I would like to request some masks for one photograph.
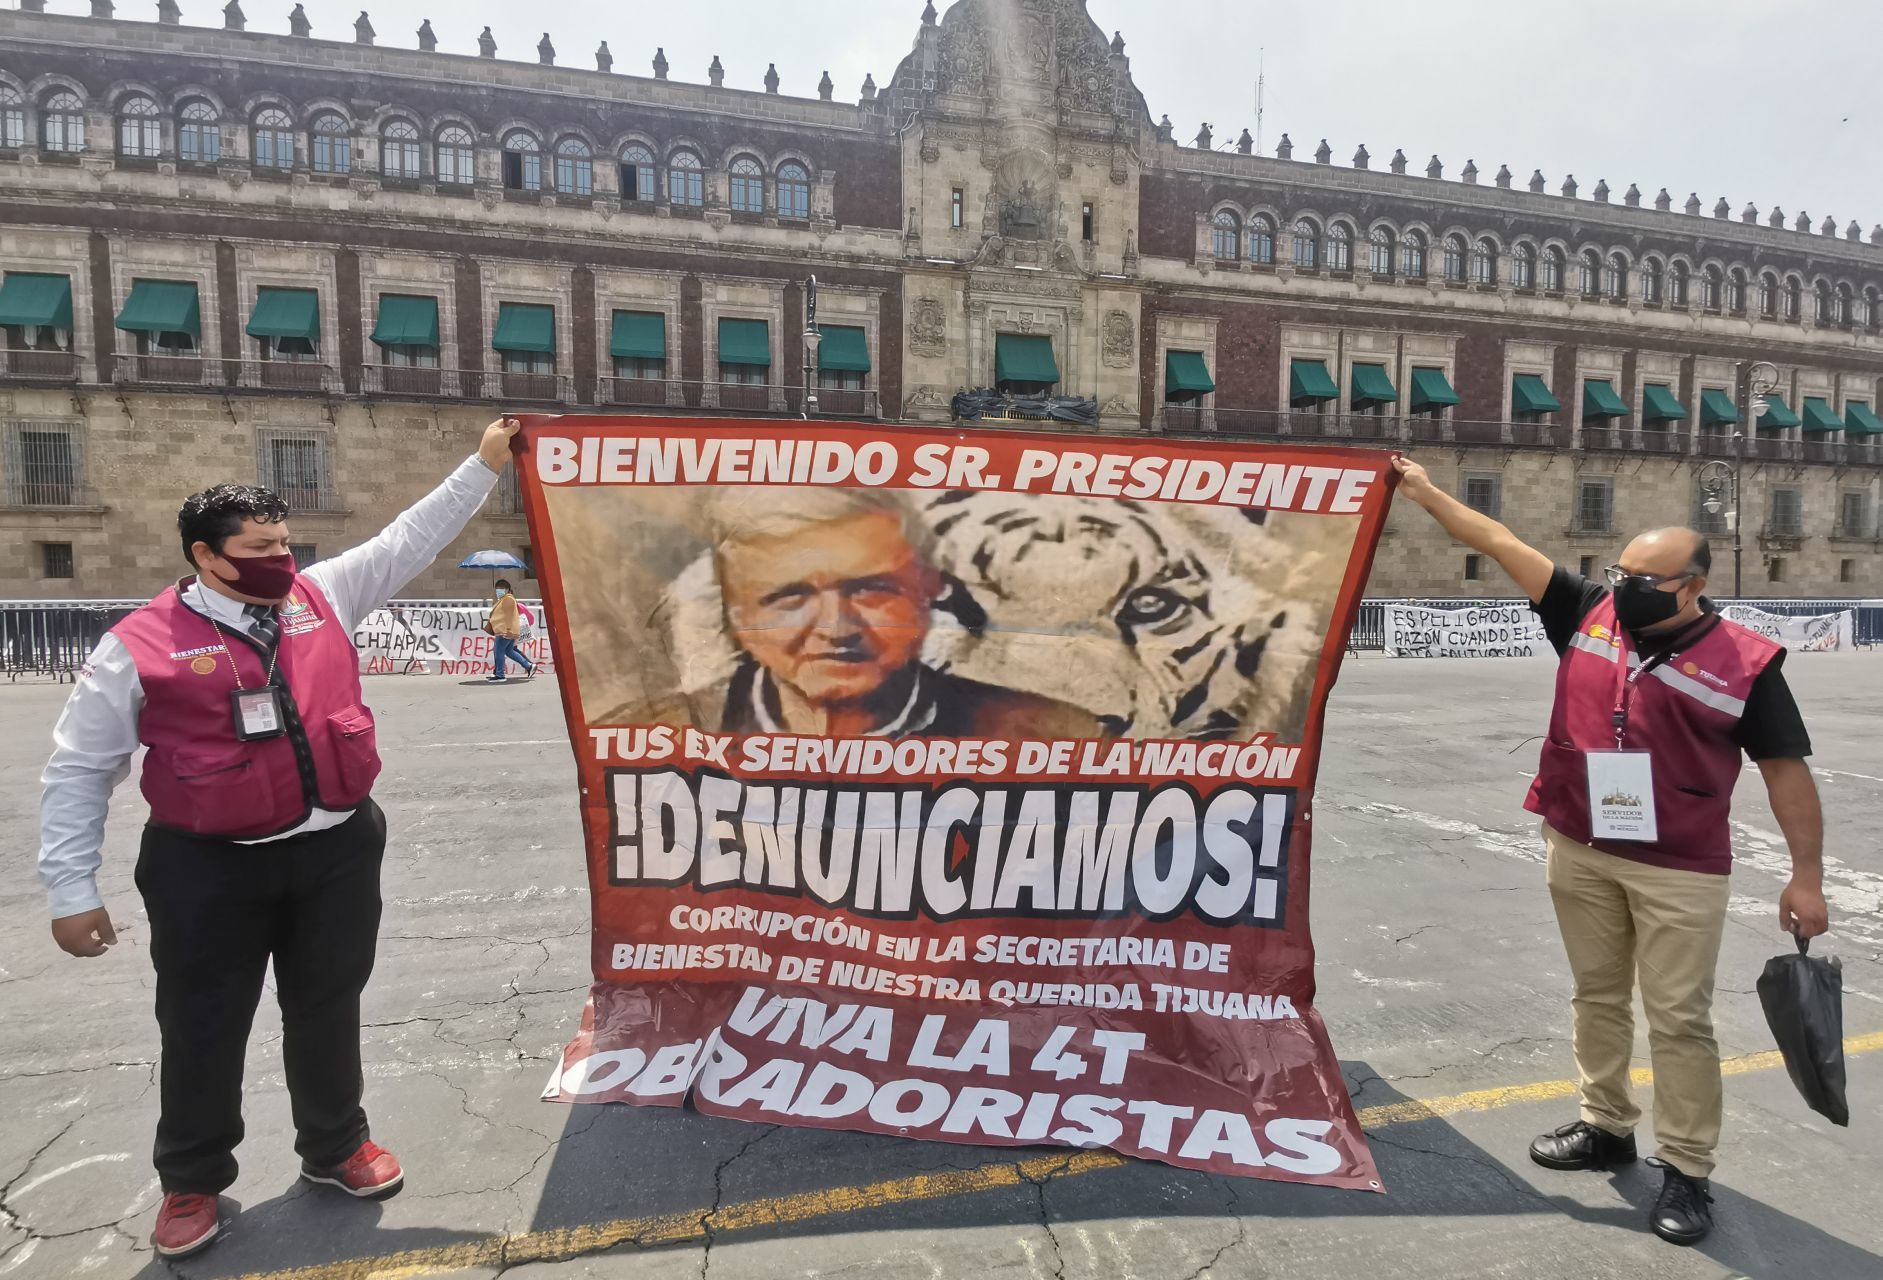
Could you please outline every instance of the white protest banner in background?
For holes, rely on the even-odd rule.
[[[493,673],[494,637],[482,630],[489,609],[481,607],[394,607],[377,609],[358,625],[353,638],[360,655],[362,674],[431,673],[450,675],[487,675]],[[553,673],[554,665],[540,604],[519,603],[527,638],[519,640],[519,650],[546,675]]]
[[[1384,653],[1390,657],[1489,657],[1550,655],[1552,650],[1541,624],[1527,602],[1456,609],[1437,609],[1390,602],[1384,606]]]
[[[1850,651],[1854,646],[1854,610],[1845,610],[1825,614],[1805,616],[1778,615],[1745,605],[1724,605],[1719,610],[1723,617],[1780,642],[1790,651],[1809,652]]]

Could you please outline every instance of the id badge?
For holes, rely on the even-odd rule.
[[[1652,842],[1658,839],[1650,753],[1643,751],[1612,750],[1586,752],[1592,838]]]
[[[285,733],[279,687],[271,685],[260,689],[250,690],[235,690],[231,692],[235,735],[241,742],[272,738]]]

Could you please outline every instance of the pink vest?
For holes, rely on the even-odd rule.
[[[287,692],[282,700],[288,732],[273,738],[244,742],[235,736],[230,694],[237,687],[231,660],[248,690],[267,684],[267,661],[239,629],[217,626],[184,603],[174,586],[111,628],[133,657],[146,701],[138,722],[139,739],[148,749],[140,781],[154,824],[206,836],[245,839],[277,834],[303,822],[314,805],[331,810],[348,810],[365,801],[380,770],[374,722],[363,702],[356,648],[322,592],[307,577],[299,577],[278,612],[281,634],[275,677]]]
[[[1584,751],[1614,749],[1619,675],[1640,665],[1639,656],[1623,641],[1611,598],[1605,598],[1583,618],[1559,665],[1555,702],[1536,777],[1524,804],[1560,833],[1614,855],[1656,865],[1724,875],[1731,870],[1730,797],[1742,767],[1741,750],[1732,737],[1755,678],[1782,649],[1775,642],[1723,618],[1634,682],[1623,748],[1651,752],[1658,837],[1655,842],[1592,840]]]

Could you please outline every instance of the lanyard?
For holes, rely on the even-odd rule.
[[[238,693],[245,690],[238,666],[228,645],[226,635],[216,619],[205,615],[217,634],[222,651],[228,659]],[[270,653],[264,686],[273,685],[281,644],[279,639]]]
[[[1618,657],[1615,697],[1612,718],[1617,749],[1622,748],[1636,682],[1661,665],[1675,658],[1680,651],[1673,645],[1644,660],[1637,660],[1627,640],[1625,629],[1617,625],[1615,636],[1622,642]],[[1673,639],[1696,639],[1710,631],[1714,615],[1704,616]]]

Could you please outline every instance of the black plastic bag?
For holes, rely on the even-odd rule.
[[[1809,1106],[1839,1126],[1848,1126],[1846,1079],[1842,1039],[1841,968],[1839,960],[1809,957],[1809,939],[1798,937],[1796,953],[1770,958],[1756,984],[1763,1010],[1793,1082]]]

